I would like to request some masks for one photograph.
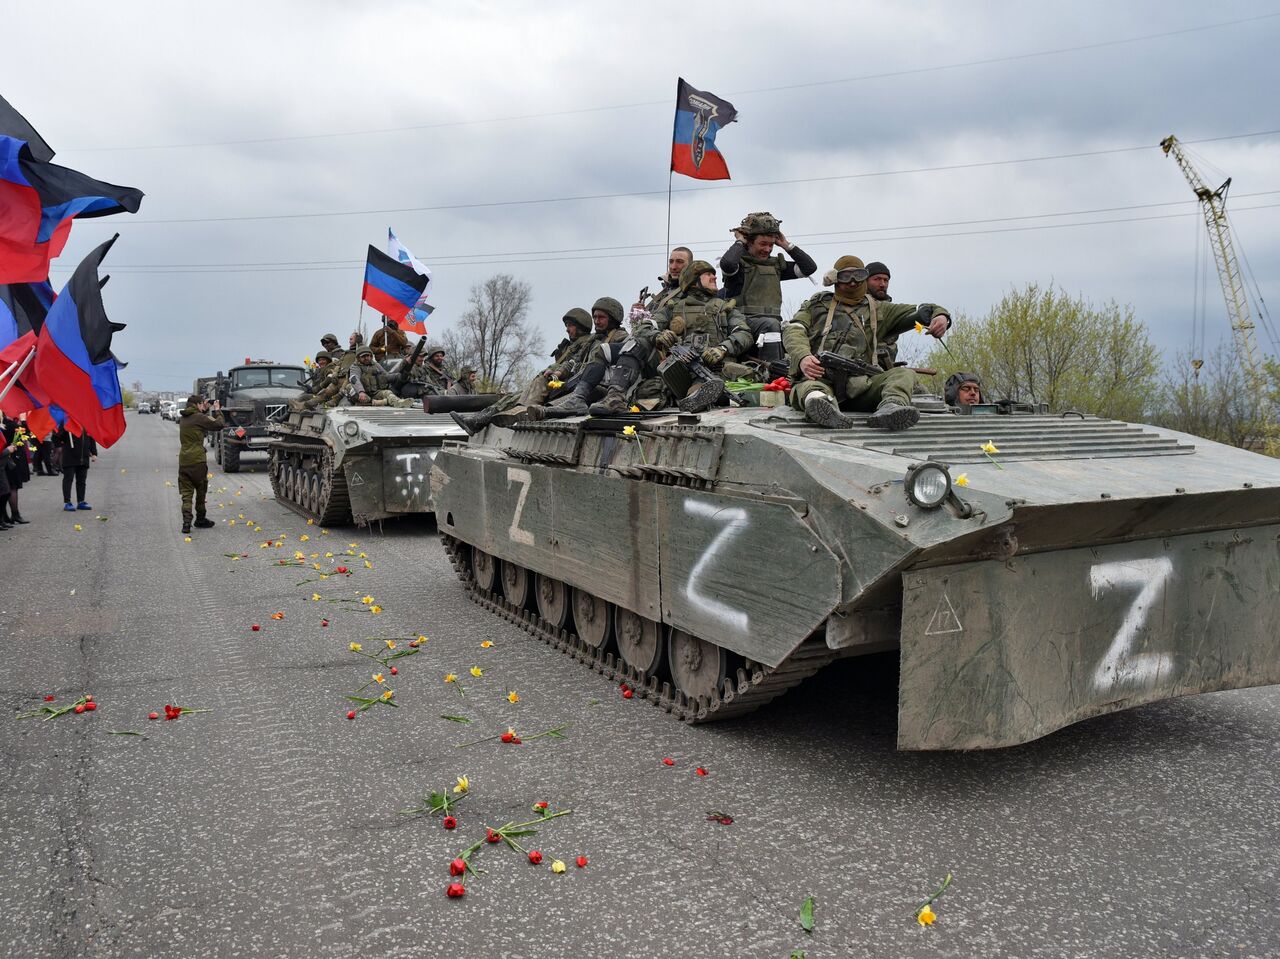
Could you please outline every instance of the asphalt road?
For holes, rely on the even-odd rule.
[[[455,578],[429,520],[386,525],[385,531],[320,530],[274,502],[261,463],[211,481],[213,530],[179,534],[175,425],[142,415],[89,472],[90,512],[62,513],[57,479],[36,478],[20,495],[31,525],[1,534],[0,688],[7,717],[93,693],[96,712],[0,722],[3,787],[0,823],[0,954],[16,956],[786,956],[1107,957],[1280,956],[1280,691],[1270,688],[1193,697],[1087,721],[1024,747],[978,754],[896,753],[894,658],[843,661],[744,721],[689,729],[473,605]],[[369,681],[376,665],[348,650],[348,642],[424,635],[430,639],[389,678],[399,708],[376,707],[348,722],[345,696]],[[449,860],[493,826],[530,819],[536,801],[570,812],[518,840],[545,853],[541,867],[502,845],[481,845],[463,899],[446,898]],[[465,773],[472,784],[451,832],[437,818],[399,814]],[[563,737],[455,748],[513,726],[524,737],[567,724]],[[353,573],[320,581],[312,568],[279,567],[297,551]],[[916,925],[915,908],[951,873],[931,928]],[[170,721],[146,719],[168,703],[207,711]],[[812,935],[799,926],[805,897],[817,899]],[[711,810],[734,817],[730,826],[706,819]]]

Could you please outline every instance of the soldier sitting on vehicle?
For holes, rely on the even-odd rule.
[[[949,406],[968,406],[981,404],[986,402],[982,394],[982,384],[980,379],[976,374],[957,372],[948,377],[944,386],[944,399]]]
[[[788,241],[781,231],[781,221],[768,212],[747,214],[738,227],[731,230],[736,240],[719,260],[725,287],[723,296],[735,300],[745,317],[754,339],[752,355],[767,364],[781,365],[785,358],[781,334],[782,324],[782,281],[813,275],[818,265],[807,253]],[[794,262],[781,255],[772,255],[776,244],[793,256]]]
[[[477,391],[478,371],[471,367],[465,367],[460,372],[459,376],[446,392],[451,395],[475,395]]]
[[[745,319],[732,302],[718,299],[714,266],[699,259],[683,269],[677,293],[655,312],[652,323],[638,329],[633,337],[639,349],[624,349],[609,377],[606,398],[590,407],[591,415],[616,415],[630,409],[630,392],[644,370],[651,370],[661,378],[662,406],[673,402],[686,412],[703,412],[719,402],[726,394],[722,373],[726,358],[734,360],[752,347],[752,335]]]
[[[445,395],[454,382],[444,368],[446,354],[444,348],[437,346],[428,346],[418,358],[408,376],[408,382],[418,384],[418,396]]]
[[[474,413],[451,412],[451,417],[471,435],[493,422],[503,426],[529,418],[528,408],[538,407],[567,390],[564,381],[571,379],[585,363],[595,339],[591,336],[592,318],[586,310],[576,307],[569,310],[562,319],[567,334],[552,354],[553,364],[533,377],[520,394],[505,394],[484,410]]]
[[[355,405],[410,407],[417,405],[413,400],[400,398],[394,391],[398,377],[388,373],[374,361],[374,355],[370,347],[364,346],[357,351],[357,363],[352,366],[348,374],[348,384],[346,395],[349,401]]]
[[[375,358],[380,361],[399,358],[403,355],[408,346],[407,336],[400,329],[397,321],[383,314],[383,326],[373,333],[370,343],[370,347],[373,351]]]
[[[587,414],[589,405],[609,370],[633,341],[623,328],[623,307],[619,301],[611,297],[600,297],[593,305],[591,314],[594,331],[586,348],[586,361],[578,372],[563,385],[571,391],[546,406],[530,407],[530,418],[561,417]]]
[[[868,376],[837,370],[835,360],[846,359],[867,370],[874,364],[879,339],[915,328],[917,321],[934,337],[941,338],[949,324],[949,311],[934,304],[912,305],[878,301],[867,293],[867,271],[859,257],[842,256],[824,279],[825,285],[834,285],[834,291],[821,291],[806,301],[784,329],[784,340],[794,379],[800,377],[792,391],[792,406],[804,412],[810,421],[827,428],[849,428],[855,422],[840,410],[871,412],[867,425],[888,430],[902,430],[915,424],[920,416],[910,401],[916,375],[909,367],[897,367]],[[818,356],[824,353],[834,356],[831,370],[824,367]]]
[[[656,293],[648,293],[648,286],[643,289],[637,301],[631,308],[630,315],[632,324],[649,319],[653,313],[677,294],[680,283],[680,275],[693,259],[693,252],[687,247],[679,246],[672,249],[669,255],[667,272],[658,278],[660,286]]]
[[[331,363],[337,364],[343,357],[347,351],[340,348],[339,341],[337,335],[333,333],[326,333],[321,340],[321,345],[322,351],[329,353]]]
[[[329,352],[322,350],[316,353],[314,360],[305,382],[299,380],[299,385],[304,386],[304,392],[298,397],[290,402],[290,408],[296,410],[310,407],[306,404],[314,399],[325,386],[332,368],[331,356]]]

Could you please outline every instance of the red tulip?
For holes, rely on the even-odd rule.
[[[339,566],[335,568],[335,572],[341,574],[346,574],[349,572],[348,567],[344,566]]]
[[[487,828],[486,831],[486,841],[491,844],[499,842],[501,837],[497,832]]]
[[[255,631],[260,631],[261,627],[260,625],[255,623],[250,626],[251,630],[257,632]]]
[[[148,720],[158,720],[160,715],[156,712],[152,712],[148,714]]]
[[[55,700],[55,697],[52,695],[47,695],[43,698],[45,702],[51,702]]]
[[[539,810],[547,809],[549,804],[546,801],[535,803],[535,808]]]
[[[633,698],[633,690],[629,688],[625,688],[622,692],[623,699],[629,699]]]
[[[446,815],[442,821],[443,828],[450,830],[456,829],[457,821],[455,817],[451,815]]]
[[[88,702],[93,702],[94,698],[92,694],[86,694],[83,698]]]
[[[703,777],[707,776],[708,774],[707,770],[702,767],[697,767],[695,771],[698,776]]]
[[[675,760],[669,757],[665,757],[662,759],[662,763],[667,766],[675,766]]]
[[[86,711],[93,711],[97,709],[97,704],[92,701],[88,701],[85,705]]]
[[[78,714],[82,714],[86,710],[85,704],[78,704],[74,706],[74,712]]]
[[[465,861],[460,858],[456,858],[449,864],[449,871],[452,876],[459,876],[465,873],[467,866]]]
[[[576,864],[578,868],[583,868],[587,866],[589,861],[587,857],[583,855],[579,855],[576,859]]]
[[[522,744],[522,740],[517,736],[512,738],[511,742],[514,744]]]
[[[323,627],[328,627],[329,625],[329,620],[325,619],[323,619],[320,625]]]
[[[447,896],[451,898],[459,898],[465,895],[465,886],[461,883],[455,882],[449,884],[446,890]]]
[[[352,710],[345,715],[348,720],[354,720],[356,717],[356,711]]]
[[[500,735],[501,742],[506,743],[511,743],[515,738],[515,734],[510,732],[506,732]]]
[[[398,675],[398,668],[394,666],[390,668],[390,672],[392,676]]]
[[[541,852],[537,850],[531,850],[528,854],[528,859],[531,864],[537,865],[541,863],[543,859],[543,856]]]

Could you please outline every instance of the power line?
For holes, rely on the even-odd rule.
[[[503,201],[491,201],[416,207],[282,214],[129,220],[130,226],[190,223],[239,222],[416,213],[532,205],[666,195],[668,190],[637,191]],[[1132,146],[1008,159],[837,175],[678,188],[671,192],[685,193],[825,182],[915,174],[943,172],[1065,159],[1076,159],[1154,149],[1151,143]],[[1247,133],[1180,141],[1184,143],[1202,143],[1279,135],[1280,129]]]
[[[832,240],[809,244],[810,248],[846,245],[851,242],[864,244],[940,238],[985,235],[1055,229],[1062,229],[1194,217],[1200,214],[1189,212],[1136,217],[1126,217],[1068,223],[1043,224],[984,230],[956,231],[888,236],[867,236],[856,239]],[[357,264],[277,267],[241,269],[216,268],[194,269],[147,268],[137,267],[130,269],[118,267],[112,269],[124,275],[231,274],[302,272],[351,271]],[[569,263],[594,260],[648,257],[653,255],[652,251],[629,253],[617,253],[567,257],[508,258],[504,260],[483,259],[453,262],[451,266],[485,265],[524,263]],[[1235,212],[1246,212],[1280,207],[1280,202],[1239,208]],[[73,267],[59,267],[53,269],[71,271]]]
[[[797,240],[830,236],[853,236],[861,234],[1022,221],[1056,217],[1079,216],[1198,204],[1195,199],[1163,202],[1013,216],[951,221],[849,230],[792,234],[792,238]],[[663,251],[663,244],[645,243],[597,247],[485,252],[481,251],[462,254],[423,254],[434,264],[449,265],[451,261],[481,258],[499,258],[625,251]],[[236,263],[215,263],[116,264],[115,269],[142,268],[264,267],[297,266],[356,266],[366,262],[361,259],[332,259],[334,260],[268,261]],[[1276,195],[1280,190],[1269,190],[1236,195],[1236,200]],[[687,241],[687,245],[704,247],[720,243],[721,238],[707,240]]]
[[[736,97],[886,79],[1053,56],[1144,42],[1260,21],[1277,17],[1280,13],[1270,13],[1251,17],[1206,24],[1164,32],[1032,52],[847,77],[728,92],[723,95]],[[544,112],[351,131],[173,144],[81,148],[67,152],[114,152],[201,148],[288,142],[370,136],[496,123],[502,123],[605,112],[671,104],[671,97],[657,100]]]

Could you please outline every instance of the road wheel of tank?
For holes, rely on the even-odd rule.
[[[309,495],[308,508],[310,512],[319,515],[321,512],[321,501],[322,497],[321,488],[321,480],[318,474],[313,471],[308,471],[309,479],[308,485],[309,489]]]
[[[728,672],[729,652],[723,648],[672,627],[667,644],[668,660],[673,680],[678,689],[691,699],[716,699]]]
[[[648,678],[656,675],[661,667],[666,645],[662,640],[662,629],[661,624],[618,606],[614,613],[614,633],[622,660]]]
[[[519,609],[527,609],[532,595],[531,576],[525,568],[509,561],[501,561],[501,579],[503,591],[507,601]]]
[[[572,607],[575,630],[578,636],[585,644],[598,652],[603,652],[609,647],[612,636],[612,609],[611,604],[581,589],[575,588],[572,594]]]
[[[497,584],[497,562],[493,556],[473,546],[471,552],[471,559],[472,571],[478,588],[485,592],[492,592]]]
[[[219,444],[222,465],[224,473],[236,473],[240,471],[240,449],[236,446],[223,442]]]
[[[559,631],[567,626],[571,610],[568,587],[562,582],[542,574],[536,574],[535,595],[539,614],[553,630]]]

